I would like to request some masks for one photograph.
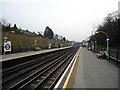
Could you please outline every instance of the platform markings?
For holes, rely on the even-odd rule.
[[[40,54],[45,53],[47,52],[38,52],[36,53],[32,53],[27,55],[19,56],[14,57],[5,59],[0,59],[1,60],[5,61],[3,60],[9,60],[19,58],[30,56]]]
[[[21,56],[13,57],[4,59],[0,59],[0,63],[2,61],[7,61],[8,60],[20,58],[33,55],[45,53],[50,52],[56,50],[54,51],[59,50],[70,48],[72,47],[70,46],[71,47],[67,47],[56,49],[52,49],[48,51],[44,50],[42,51],[44,52],[40,52],[34,53],[34,52],[30,54]],[[2,56],[2,55],[1,54],[1,56]]]
[[[72,73],[74,68],[79,55],[79,51],[78,51],[75,59],[72,66],[70,71],[68,75],[62,88],[63,88],[63,89],[67,87],[68,83]]]
[[[55,86],[53,90],[57,90],[55,89],[59,88],[59,86],[63,80],[63,79],[68,71],[68,70],[72,65],[72,64],[74,61],[77,55],[77,53],[76,53],[72,60],[64,72],[59,80]],[[80,47],[78,51],[80,52]],[[78,54],[79,54],[79,53],[78,52]]]
[[[54,88],[54,90],[59,87],[59,86],[62,81],[68,70],[71,66],[76,56],[77,55],[75,55],[70,63],[65,71],[62,75],[61,77]]]

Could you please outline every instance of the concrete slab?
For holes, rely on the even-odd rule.
[[[118,88],[118,68],[116,66],[105,60],[96,58],[96,55],[93,53],[84,48],[81,48],[80,51],[80,55],[78,61],[77,70],[75,76],[73,88]]]
[[[2,58],[0,58],[0,63],[2,61],[9,60],[22,57],[31,56],[32,55],[45,53],[54,51],[63,49],[70,48],[72,46],[68,47],[65,47],[52,49],[48,49],[39,51],[35,51],[25,52],[17,53],[4,55],[0,55]]]

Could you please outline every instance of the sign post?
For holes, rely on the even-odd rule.
[[[51,41],[48,46],[49,49],[51,49],[51,44],[52,46]]]
[[[5,52],[10,52],[11,54],[11,41],[4,41],[4,54],[5,56]]]

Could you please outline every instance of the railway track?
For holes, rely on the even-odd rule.
[[[2,83],[4,83],[16,77],[17,76],[21,75],[27,72],[28,71],[32,70],[36,68],[41,65],[45,65],[43,64],[47,63],[55,58],[59,57],[64,51],[60,52],[53,54],[55,53],[45,56],[47,57],[43,57],[32,60],[26,63],[23,63],[21,66],[21,64],[17,66],[19,67],[14,67],[7,70],[3,72],[2,76],[3,80]],[[54,57],[52,56],[57,55]]]
[[[37,90],[39,88],[49,88],[49,89],[53,88],[53,87],[62,73],[69,63],[70,61],[73,57],[75,53],[78,49],[79,48],[70,48],[72,49],[67,49],[59,52],[48,55],[47,56],[35,59],[20,65],[18,65],[18,67],[11,68],[7,70],[6,69],[3,73],[3,82],[2,80],[3,89],[13,90],[13,89],[17,90],[15,89],[24,89],[29,90],[27,89]]]

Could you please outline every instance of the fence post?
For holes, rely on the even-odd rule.
[[[118,64],[118,49],[116,52],[116,67]]]
[[[27,51],[27,45],[26,47],[26,53]]]
[[[102,53],[103,52],[103,48],[101,48]]]
[[[4,53],[4,46],[2,44],[2,56]]]
[[[31,50],[33,51],[35,48],[33,45]]]
[[[13,46],[11,46],[11,53],[13,53]]]
[[[19,52],[21,52],[21,46],[19,46]]]
[[[108,51],[108,58],[107,56],[109,63],[110,61],[110,48]]]
[[[96,46],[94,49],[94,53],[96,53]]]
[[[106,51],[105,47],[104,50],[105,51]]]

